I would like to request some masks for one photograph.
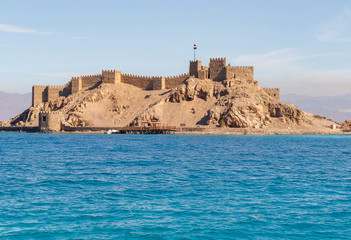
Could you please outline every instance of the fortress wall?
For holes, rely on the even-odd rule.
[[[278,88],[263,88],[264,91],[271,97],[279,101],[280,99],[280,89]]]
[[[152,90],[153,88],[153,81],[154,79],[158,79],[161,77],[152,77],[135,75],[127,74],[121,74],[121,82],[132,85],[145,90]]]
[[[91,75],[81,76],[82,82],[82,88],[91,87],[95,86],[98,83],[102,81],[102,74],[98,74],[94,75]]]
[[[210,79],[217,80],[222,80],[226,79],[226,69],[225,71],[226,63],[226,58],[210,58],[210,62],[209,66],[210,70]]]
[[[32,106],[34,107],[38,105],[39,104],[44,102],[44,99],[47,99],[47,92],[46,90],[47,86],[41,86],[35,85],[33,86],[32,87]]]
[[[169,89],[174,88],[176,87],[182,83],[189,77],[189,73],[185,73],[177,76],[163,77],[158,77],[154,76],[150,77],[146,76],[142,76],[127,74],[121,74],[121,81],[124,83],[130,84],[145,90],[162,89]],[[161,87],[163,85],[162,81],[164,81],[164,87],[165,88]],[[164,80],[160,79],[164,78]]]
[[[76,77],[72,77],[71,81],[65,85],[61,86],[33,86],[32,91],[32,105],[35,106],[41,103],[55,100],[56,99],[61,96],[65,96],[66,97],[81,90],[86,87],[92,87],[100,82],[113,83],[115,84],[119,82],[130,84],[137,87],[145,90],[162,89],[168,89],[176,87],[185,81],[190,75],[187,73],[176,76],[166,77],[146,76],[142,76],[127,74],[121,74],[121,72],[116,70],[112,70],[108,71],[104,70],[102,74],[84,76]]]
[[[52,101],[56,99],[61,96],[65,96],[66,97],[71,94],[71,82],[61,86],[49,86],[51,85],[42,86],[34,85],[32,88],[32,106],[35,106],[41,103]]]
[[[62,93],[64,88],[66,87],[64,86],[47,86],[47,101],[52,101],[56,99],[60,96],[60,93]]]
[[[71,94],[72,82],[73,81],[69,81],[68,83],[63,86],[64,87],[63,89],[59,94],[59,96],[63,96],[66,97],[70,95]]]
[[[254,67],[252,66],[227,66],[226,69],[226,79],[236,78],[250,80],[254,80]]]
[[[177,76],[173,76],[167,77],[165,79],[165,88],[167,89],[171,89],[176,87],[181,84],[189,77],[189,73],[185,73]]]

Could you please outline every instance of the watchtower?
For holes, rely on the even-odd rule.
[[[210,79],[217,80],[224,80],[226,77],[226,73],[225,69],[226,65],[226,58],[210,58],[209,70],[210,72]]]
[[[121,71],[115,70],[102,70],[102,83],[109,83],[116,84],[121,82]]]
[[[61,122],[63,118],[63,116],[62,114],[58,112],[42,111],[39,114],[39,127],[41,132],[56,132],[61,131]]]
[[[190,61],[190,68],[189,70],[190,76],[194,76],[194,77],[198,78],[198,74],[201,69],[202,63],[201,61],[197,60],[195,61]]]
[[[72,77],[71,82],[71,94],[75,93],[81,90],[82,88],[82,77]]]

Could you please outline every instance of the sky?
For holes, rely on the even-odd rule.
[[[72,76],[99,74],[104,69],[116,69],[126,73],[142,75],[168,76],[189,72],[189,60],[193,60],[193,44],[197,44],[196,58],[207,66],[210,57],[226,57],[228,64],[242,66],[254,66],[256,79],[262,87],[279,87],[282,94],[294,93],[315,96],[333,96],[351,93],[351,0],[303,0],[277,1],[273,0],[217,1],[153,1],[71,0],[50,1],[30,0],[0,0],[0,91],[23,93],[30,92],[32,85],[62,85],[68,82]]]

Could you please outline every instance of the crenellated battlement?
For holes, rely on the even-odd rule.
[[[263,88],[264,90],[273,91],[279,91],[279,88]]]
[[[226,58],[210,58],[210,62],[213,61],[222,62],[226,61]]]
[[[160,78],[163,76],[145,76],[141,75],[129,74],[122,74],[122,77],[132,78],[145,79],[151,79]]]
[[[47,87],[54,89],[62,89],[66,87],[66,85],[50,85]]]
[[[67,84],[63,85],[34,85],[31,87],[35,88],[40,89],[50,88],[54,89],[63,88],[67,86]]]
[[[187,73],[185,73],[183,74],[171,76],[167,76],[166,79],[168,80],[172,80],[180,78],[188,77],[190,75]]]
[[[49,85],[34,85],[31,87],[35,88],[33,87],[40,89],[38,88],[43,88],[43,89],[47,87]]]
[[[254,67],[252,66],[227,66],[228,69],[252,69],[253,71]]]
[[[40,111],[40,113],[44,114],[48,114],[59,115],[63,113],[56,111]]]
[[[102,74],[97,74],[93,75],[87,75],[79,76],[82,78],[91,78],[98,77],[102,77]]]

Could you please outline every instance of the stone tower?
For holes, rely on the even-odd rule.
[[[210,72],[210,79],[217,80],[224,80],[226,77],[225,66],[226,68],[226,58],[210,58],[210,62],[209,66]]]
[[[58,112],[42,111],[39,114],[39,126],[40,132],[57,132],[61,131],[61,123],[63,119],[63,115],[62,114]]]
[[[121,82],[121,71],[115,70],[102,70],[102,83],[107,83],[116,84]]]
[[[190,61],[190,66],[189,70],[190,76],[194,76],[194,77],[198,78],[198,74],[201,69],[202,62],[198,60],[194,61]]]

